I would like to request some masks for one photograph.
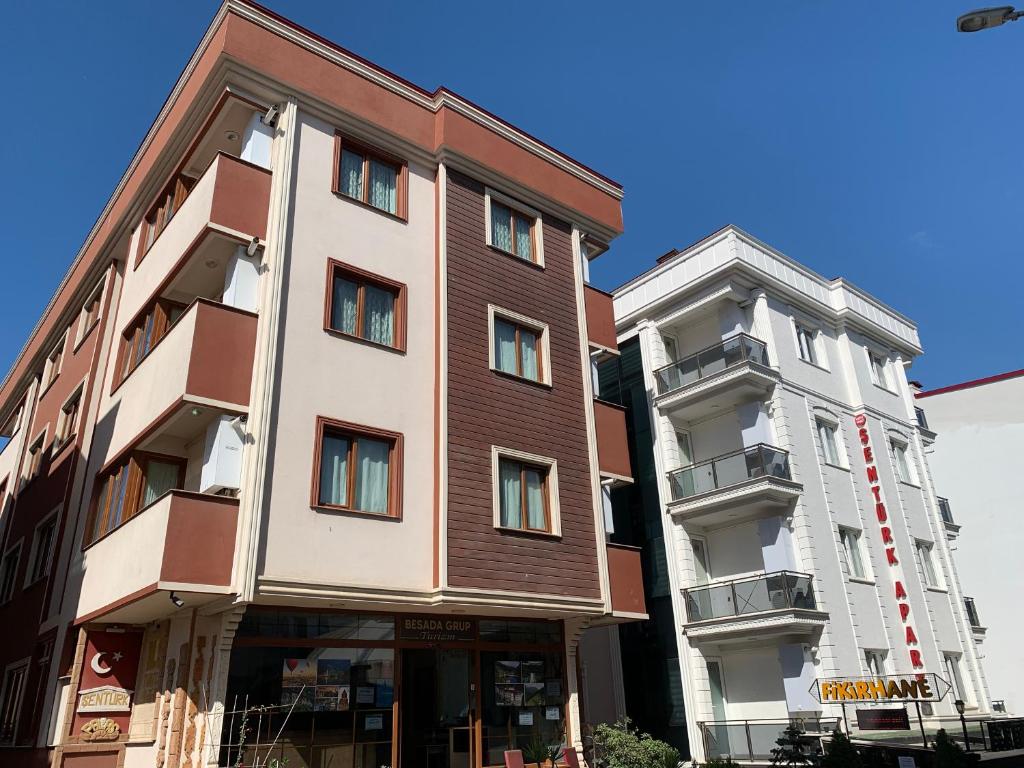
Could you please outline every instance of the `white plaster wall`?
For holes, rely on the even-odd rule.
[[[778,650],[775,646],[762,649],[730,652],[722,658],[724,669],[726,693],[726,709],[729,719],[753,719],[786,718],[788,714],[781,668],[778,657]]]
[[[402,222],[331,193],[334,127],[306,114],[299,114],[294,199],[279,346],[279,399],[269,450],[270,483],[259,573],[266,578],[285,578],[309,585],[349,585],[372,589],[429,589],[432,585],[433,545],[433,465],[435,170],[410,163],[408,222]],[[399,520],[324,512],[309,507],[315,445],[315,422],[318,415],[399,432],[404,435],[403,519]],[[408,285],[408,352],[401,354],[323,332],[327,266],[330,257]]]
[[[716,580],[737,578],[762,572],[764,567],[760,540],[756,521],[750,521],[738,525],[712,531],[707,536],[708,549],[710,560],[711,576]]]
[[[735,410],[731,410],[721,415],[689,426],[692,448],[697,462],[740,450],[743,446],[738,417]]]

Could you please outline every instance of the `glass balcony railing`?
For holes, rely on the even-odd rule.
[[[815,609],[816,605],[812,589],[811,576],[787,571],[780,571],[769,574],[713,584],[684,590],[684,597],[689,621],[697,621],[738,616],[790,608]]]
[[[656,370],[658,394],[662,395],[690,384],[743,362],[753,362],[767,367],[769,363],[765,343],[746,334],[741,333],[712,346]]]
[[[756,762],[768,762],[773,758],[772,751],[788,725],[795,724],[802,733],[801,740],[806,744],[806,752],[813,755],[820,747],[820,735],[831,733],[840,727],[840,718],[799,718],[791,720],[732,720],[698,723],[708,759],[720,759],[727,758]]]
[[[788,452],[765,444],[758,444],[733,453],[727,454],[674,470],[669,476],[673,500],[677,500],[738,484],[756,478],[768,476],[791,480]]]
[[[983,626],[980,621],[974,599],[970,597],[964,597],[965,607],[968,619],[971,627],[978,628]]]
[[[941,518],[944,523],[955,525],[948,499],[941,497],[937,497],[937,500]]]

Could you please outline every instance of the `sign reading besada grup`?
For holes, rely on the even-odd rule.
[[[934,673],[915,673],[910,675],[834,678],[817,679],[809,690],[819,703],[872,702],[939,702],[948,694],[952,687],[948,682]]]

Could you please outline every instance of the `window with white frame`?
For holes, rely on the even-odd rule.
[[[76,434],[78,425],[83,385],[79,385],[64,404],[58,417],[55,439],[55,452],[66,445]]]
[[[867,348],[867,354],[871,372],[871,376],[873,383],[883,388],[891,390],[892,388],[889,382],[888,375],[888,359],[886,355]]]
[[[11,745],[15,743],[19,718],[27,679],[29,660],[27,659],[11,665],[5,670],[2,685],[0,689],[0,744]]]
[[[103,280],[96,287],[85,302],[81,313],[78,331],[76,339],[76,346],[82,343],[92,329],[98,322],[100,318],[100,311],[102,296]]]
[[[43,370],[40,392],[44,393],[56,379],[60,373],[64,354],[66,341],[67,338],[65,334],[47,357],[47,361]]]
[[[943,661],[947,679],[953,686],[956,699],[966,702],[969,700],[960,669],[960,661],[961,655],[957,653],[943,652]]]
[[[548,326],[530,318],[489,305],[490,363],[490,368],[496,371],[543,384],[551,384],[551,371],[549,349]]]
[[[815,365],[819,365],[819,357],[817,353],[817,340],[818,330],[806,324],[799,321],[794,321],[797,343],[798,353],[801,360]]]
[[[861,531],[851,528],[839,527],[840,540],[846,556],[850,578],[867,579],[868,575],[863,554],[861,539]]]
[[[815,420],[822,452],[823,459],[825,463],[837,466],[844,466],[843,462],[840,456],[838,436],[837,434],[838,426],[836,423],[823,419],[819,418]]]
[[[890,443],[890,448],[897,477],[902,483],[915,484],[916,480],[908,453],[908,444],[891,438]]]
[[[485,189],[485,230],[486,244],[498,250],[542,267],[544,265],[543,248],[542,216],[539,212],[490,188]]]
[[[56,536],[57,514],[53,513],[36,527],[31,548],[27,574],[26,586],[33,584],[46,576],[49,572],[52,552]]]
[[[557,463],[554,459],[505,448],[494,446],[492,450],[492,474],[494,526],[499,529],[532,533],[561,535],[558,494]]]
[[[887,651],[883,650],[865,649],[864,652],[865,662],[869,675],[879,677],[886,675],[886,665]]]
[[[9,601],[13,598],[16,585],[18,567],[20,558],[21,548],[21,541],[9,549],[0,560],[0,605]]]
[[[933,543],[918,540],[916,543],[916,552],[918,564],[923,579],[926,586],[931,587],[939,587],[941,586],[934,563],[933,556]]]

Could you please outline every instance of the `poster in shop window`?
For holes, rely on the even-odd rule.
[[[542,706],[546,703],[545,688],[545,684],[542,682],[538,683],[528,683],[524,684],[524,706]]]
[[[504,660],[495,661],[494,670],[495,684],[518,684],[522,682],[522,670],[520,661]]]

